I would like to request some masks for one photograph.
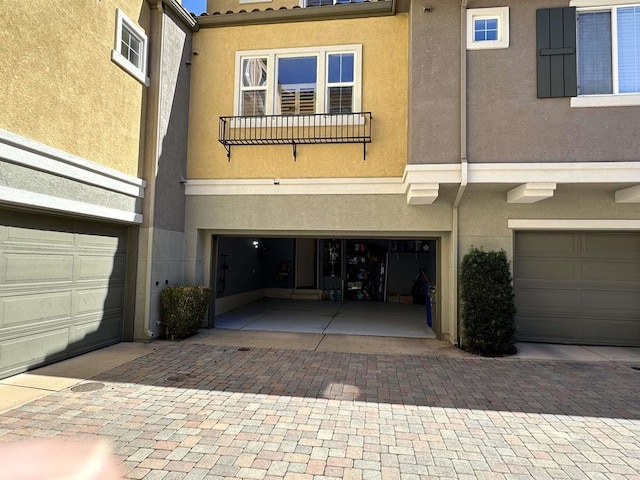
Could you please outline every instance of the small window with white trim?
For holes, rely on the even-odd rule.
[[[112,51],[112,60],[140,82],[147,86],[149,85],[149,79],[147,76],[147,67],[148,39],[144,31],[130,19],[119,9],[116,10],[116,30],[114,48]]]
[[[509,7],[497,7],[493,8],[489,8],[467,9],[467,49],[491,49],[508,48],[509,44]]]
[[[293,48],[256,51],[236,52],[236,82],[234,114],[238,116],[290,115],[325,114],[341,114],[359,112],[361,108],[361,45],[348,45],[342,46]]]

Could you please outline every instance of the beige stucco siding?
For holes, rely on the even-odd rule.
[[[189,127],[188,178],[193,179],[221,178],[294,178],[333,177],[373,177],[402,176],[406,164],[407,148],[407,15],[402,14],[391,17],[385,17],[203,29],[194,35],[193,49],[199,53],[194,56],[192,66],[192,84]],[[362,44],[362,111],[372,111],[373,119],[372,143],[367,145],[367,158],[363,160],[363,144],[343,145],[303,145],[299,147],[297,161],[294,163],[291,146],[245,146],[233,148],[231,162],[227,161],[225,148],[218,142],[218,117],[234,114],[235,63],[236,51],[352,44]]]
[[[0,83],[4,86],[0,91],[0,127],[15,133],[131,175],[138,175],[141,116],[144,86],[112,61],[111,57],[114,41],[117,7],[148,33],[149,13],[147,2],[143,0],[75,0],[71,2],[60,2],[56,0],[5,0],[0,11]]]
[[[459,224],[459,250],[461,257],[473,246],[487,250],[504,249],[509,257],[513,259],[513,239],[514,231],[508,227],[509,220],[518,219],[604,220],[609,219],[627,220],[640,219],[640,206],[636,204],[617,204],[610,186],[602,186],[598,188],[593,185],[559,185],[552,198],[531,204],[507,204],[507,192],[515,185],[503,186],[490,185],[469,187],[465,193],[460,209]]]

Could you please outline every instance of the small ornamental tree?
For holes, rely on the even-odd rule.
[[[476,354],[487,356],[513,355],[516,351],[515,344],[516,327],[515,322],[515,299],[509,262],[503,250],[486,252],[472,247],[462,260],[461,271],[461,287],[463,331],[463,349]]]
[[[183,339],[197,332],[202,325],[208,308],[210,295],[211,290],[205,287],[185,285],[187,286],[173,286],[165,288],[161,293],[161,320],[166,329],[167,336],[171,339]]]

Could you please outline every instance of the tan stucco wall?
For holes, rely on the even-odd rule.
[[[401,14],[391,17],[386,17],[203,29],[194,35],[193,50],[199,53],[192,58],[192,83],[189,126],[188,177],[192,179],[221,178],[285,178],[402,176],[407,158],[407,14]],[[218,122],[220,116],[234,115],[234,103],[235,52],[245,50],[338,45],[362,44],[362,110],[373,112],[373,143],[367,145],[367,156],[364,162],[362,145],[301,145],[298,149],[298,158],[294,163],[291,146],[245,146],[232,148],[231,162],[227,162],[225,149],[218,141]]]
[[[116,6],[148,33],[149,12],[146,0],[76,0],[69,2],[54,0],[3,0],[0,10],[0,87],[0,127],[15,133],[134,176],[138,173],[141,115],[144,86],[110,60],[114,45]]]

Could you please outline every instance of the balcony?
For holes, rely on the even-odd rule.
[[[292,145],[294,162],[297,157],[297,146],[303,144],[354,144],[363,143],[363,159],[366,160],[366,144],[371,142],[372,112],[357,112],[355,113],[248,116],[228,116],[220,117],[219,126],[219,142],[225,147],[229,162],[231,157],[231,147],[246,145]]]

